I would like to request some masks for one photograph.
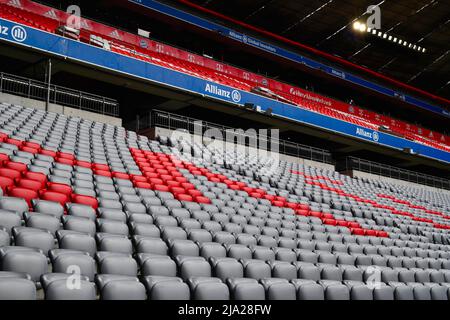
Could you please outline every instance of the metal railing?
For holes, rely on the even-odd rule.
[[[210,129],[215,129],[220,131],[225,138],[227,130],[233,130],[234,134],[240,144],[242,142],[248,146],[251,140],[256,137],[260,144],[269,146],[272,142],[278,144],[279,153],[287,155],[315,161],[330,164],[335,164],[329,151],[288,141],[277,139],[269,139],[269,137],[259,134],[255,136],[251,136],[247,134],[242,130],[242,135],[234,128],[175,114],[158,110],[152,110],[152,111],[140,117],[135,121],[132,122],[127,125],[128,130],[135,130],[138,132],[145,129],[159,127],[171,130],[183,129],[192,134],[196,133],[203,134]]]
[[[42,101],[48,101],[54,104],[58,104],[92,112],[117,117],[119,116],[119,104],[117,100],[112,99],[97,95],[50,84],[50,89],[47,83],[1,72],[0,75],[0,92],[8,93]]]
[[[370,161],[353,157],[347,157],[345,160],[345,164],[346,170],[356,170],[401,180],[412,182],[419,184],[430,186],[437,188],[445,189],[450,190],[450,180],[429,175],[417,172],[399,168],[380,163]]]

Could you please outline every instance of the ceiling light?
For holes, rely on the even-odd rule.
[[[404,40],[399,39],[398,43],[401,45],[403,41]]]
[[[366,30],[366,24],[362,23],[361,22],[359,30],[362,32],[365,32]]]
[[[397,42],[397,38],[395,36],[393,39],[394,44],[395,43]]]
[[[382,37],[380,36],[382,36],[382,32],[378,32],[378,36]]]
[[[425,53],[426,51],[425,47],[424,49],[423,47],[422,52]]]
[[[383,39],[386,39],[387,38],[387,34],[385,32],[383,35]]]
[[[408,44],[408,42],[404,41],[403,44],[405,46],[409,45]]]
[[[414,51],[417,47],[415,44],[413,47]]]
[[[353,24],[353,28],[356,30],[360,30],[361,23],[359,21],[355,21]]]
[[[388,39],[390,42],[392,40],[392,36],[389,36]]]
[[[377,30],[376,29],[372,29],[372,34],[376,35],[377,34]]]
[[[370,32],[373,30],[369,27],[368,26],[366,31],[370,33]]]
[[[421,51],[422,49],[419,45],[417,48],[418,51]]]

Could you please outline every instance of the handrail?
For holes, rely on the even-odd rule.
[[[202,135],[207,129],[217,129],[225,136],[227,130],[236,130],[237,128],[230,127],[218,124],[200,120],[159,110],[153,110],[148,113],[141,116],[137,120],[132,122],[127,125],[128,129],[138,132],[145,129],[157,127],[165,128],[170,130],[183,129],[192,134],[197,132],[198,128],[198,124],[200,121],[203,129]],[[324,163],[331,164],[335,163],[330,152],[326,150],[283,140],[278,139],[274,141],[279,147],[278,153],[297,157]],[[256,135],[258,141],[265,141],[272,143],[272,141],[267,141],[268,136]],[[246,144],[246,138],[250,138],[250,136],[244,133],[244,136],[240,135],[243,140],[238,139],[238,141],[244,141]],[[251,138],[256,138],[253,135]]]
[[[50,103],[59,104],[79,109],[116,117],[120,116],[119,109],[119,104],[117,100],[60,86],[55,85],[51,85],[49,91],[48,84],[40,81],[15,75],[0,72],[0,92],[8,93],[42,101],[47,101],[48,95],[50,94],[49,101]]]
[[[421,173],[388,165],[354,157],[347,157],[345,160],[345,170],[356,170],[388,177],[401,180],[412,182],[419,184],[430,186],[437,188],[445,189],[450,190],[450,180]]]
[[[447,99],[418,88],[407,84],[362,66],[353,63],[347,60],[309,46],[299,42],[297,42],[271,32],[232,18],[215,11],[194,3],[188,0],[177,0],[180,2],[192,8],[226,21],[230,22],[268,37],[285,43],[318,55],[326,59],[351,68],[355,70],[358,70],[384,80],[397,86],[420,94],[436,101],[440,101],[448,105],[450,101]]]

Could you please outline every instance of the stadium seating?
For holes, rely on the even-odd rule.
[[[226,85],[241,90],[250,91],[261,86],[266,86],[272,91],[271,97],[322,114],[374,130],[379,130],[381,126],[388,127],[391,133],[419,143],[450,152],[450,137],[386,116],[372,112],[359,107],[336,101],[330,105],[326,105],[305,97],[296,95],[295,92],[302,89],[270,79],[265,78],[266,85],[259,83],[261,76],[220,63],[222,67],[218,69],[216,60],[205,66],[180,57],[175,57],[162,50],[141,47],[124,39],[118,39],[112,36],[114,29],[99,24],[104,32],[93,29],[82,29],[78,38],[81,41],[100,46],[111,51],[198,77]],[[41,15],[7,4],[0,4],[0,16],[23,24],[50,32],[56,32],[59,26],[65,23],[54,17]],[[51,7],[41,6],[48,11],[52,11],[58,17],[62,17],[64,13]],[[130,39],[134,39],[134,35],[124,32],[123,35],[128,35]],[[304,93],[321,97],[316,94],[302,90]],[[177,49],[173,49],[184,53],[187,57],[187,52]],[[162,45],[166,48],[172,48],[167,45]],[[231,72],[233,68],[239,72]],[[93,35],[98,41],[93,41]],[[91,20],[84,19],[92,24]],[[280,89],[287,87],[291,89]]]
[[[354,179],[329,170],[226,150],[189,141],[162,137],[153,141],[121,127],[0,103],[1,160],[0,219],[0,299],[95,300],[123,299],[144,300],[230,299],[369,300],[450,300],[450,194],[377,181]],[[70,289],[74,272],[78,275],[77,290]]]

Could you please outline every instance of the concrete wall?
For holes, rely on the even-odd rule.
[[[444,193],[450,195],[450,191],[445,189],[441,189],[433,187],[415,183],[407,181],[395,179],[375,174],[360,171],[354,170],[349,171],[351,172],[347,172],[347,174],[355,178],[369,178],[367,179],[382,181],[399,185],[403,185],[408,186],[425,189],[430,191]]]
[[[296,163],[304,165],[309,166],[331,170],[335,170],[335,167],[333,165],[304,159],[282,154],[276,153],[271,153],[269,150],[267,153],[268,156],[278,157],[280,161],[281,160],[289,162]],[[170,137],[174,131],[169,129],[157,127],[157,128],[139,132],[139,134],[145,135],[153,139],[155,137],[158,135]],[[229,149],[235,148],[236,144],[229,142],[225,142],[225,148],[231,148]],[[247,148],[246,150],[255,154],[259,151],[255,148]]]
[[[79,117],[83,119],[105,123],[118,126],[122,126],[122,119],[110,116],[87,111],[50,103],[48,111],[53,112],[69,116]],[[46,101],[35,100],[24,97],[9,94],[5,93],[0,93],[0,102],[3,102],[24,107],[45,110]]]

